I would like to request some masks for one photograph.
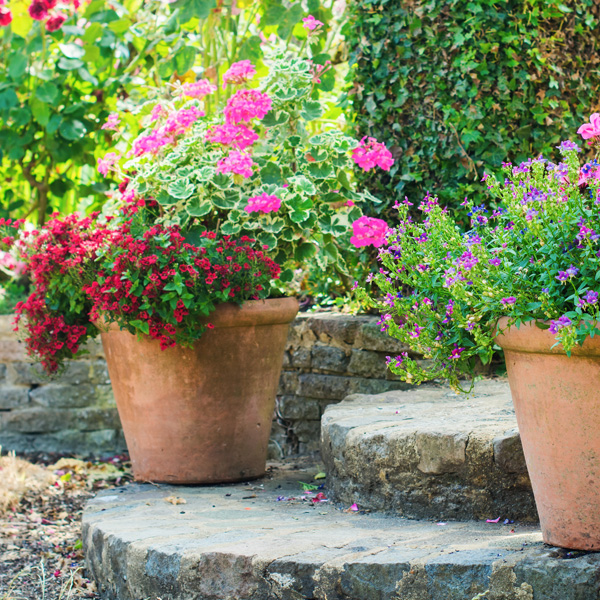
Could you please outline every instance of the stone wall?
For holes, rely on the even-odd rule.
[[[374,394],[391,390],[404,390],[412,386],[398,380],[386,367],[386,356],[398,354],[409,349],[380,331],[376,316],[352,316],[335,313],[319,313],[315,314],[301,314],[292,324],[286,350],[272,435],[271,455],[275,457],[293,454],[304,454],[316,451],[319,446],[320,420],[326,406],[340,401],[349,394],[358,393]]]
[[[126,450],[102,348],[99,342],[89,344],[84,358],[70,362],[62,376],[52,380],[45,376],[38,365],[32,365],[25,353],[23,344],[18,341],[12,329],[12,316],[0,316],[0,446],[5,450],[14,450],[21,453],[30,452],[52,452],[91,455],[117,454]]]
[[[407,349],[380,331],[375,317],[323,313],[300,315],[292,324],[285,355],[270,449],[272,459],[318,451],[321,416],[326,406],[338,402],[351,393],[373,394],[390,390],[407,389],[408,385],[395,379],[386,367],[385,357]],[[98,342],[89,345],[86,357],[71,362],[63,375],[51,381],[44,377],[39,368],[30,364],[12,330],[11,317],[0,316],[0,444],[6,450],[14,449],[19,452],[57,452],[101,455],[121,453],[125,446],[101,346]]]

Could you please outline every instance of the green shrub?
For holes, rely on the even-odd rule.
[[[352,26],[347,28],[353,85],[347,96],[347,108],[361,134],[385,140],[397,159],[388,177],[370,177],[371,190],[387,200],[376,211],[387,211],[398,198],[420,199],[428,190],[439,196],[442,203],[457,207],[465,196],[479,195],[485,186],[480,181],[485,169],[497,170],[505,159],[517,162],[548,152],[599,108],[598,90],[600,86],[599,55],[600,29],[598,22],[600,7],[595,0],[356,0],[350,4]]]

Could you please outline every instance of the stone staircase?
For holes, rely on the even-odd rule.
[[[506,383],[480,383],[470,397],[458,396],[443,388],[423,388],[408,392],[391,392],[374,396],[356,395],[326,410],[322,423],[322,450],[327,473],[325,488],[304,494],[302,483],[319,484],[315,476],[323,466],[291,461],[272,465],[266,479],[245,484],[193,487],[139,484],[102,492],[86,506],[83,523],[83,541],[89,568],[104,600],[474,600],[597,600],[600,596],[600,554],[570,552],[543,545],[536,515]]]

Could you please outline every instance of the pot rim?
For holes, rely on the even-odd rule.
[[[299,311],[299,302],[295,296],[257,300],[249,300],[240,305],[233,303],[222,303],[217,305],[215,311],[209,315],[198,320],[199,323],[205,325],[210,323],[217,329],[238,327],[259,326],[281,324],[286,324],[292,322]],[[111,331],[117,331],[121,329],[117,323],[112,322],[107,325],[101,316],[94,324],[99,330],[101,334]]]
[[[557,343],[555,336],[546,329],[538,328],[537,323],[549,324],[550,322],[535,320],[523,322],[518,328],[515,324],[509,325],[510,317],[500,317],[495,326],[496,332],[495,341],[503,350],[516,352],[527,353],[561,355],[566,355],[562,345]],[[585,357],[600,357],[600,336],[593,337],[587,337],[582,345],[575,345],[571,350],[571,355]]]

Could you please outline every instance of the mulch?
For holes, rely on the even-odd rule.
[[[118,456],[106,461],[89,461],[64,457],[58,460],[53,457],[30,457],[30,462],[43,468],[51,474],[50,481],[44,483],[41,490],[32,491],[29,484],[18,504],[0,512],[0,600],[74,600],[99,598],[94,584],[86,575],[81,538],[81,516],[85,503],[98,490],[127,484],[131,479],[130,465],[125,456]],[[2,485],[2,475],[0,471],[0,489]]]

